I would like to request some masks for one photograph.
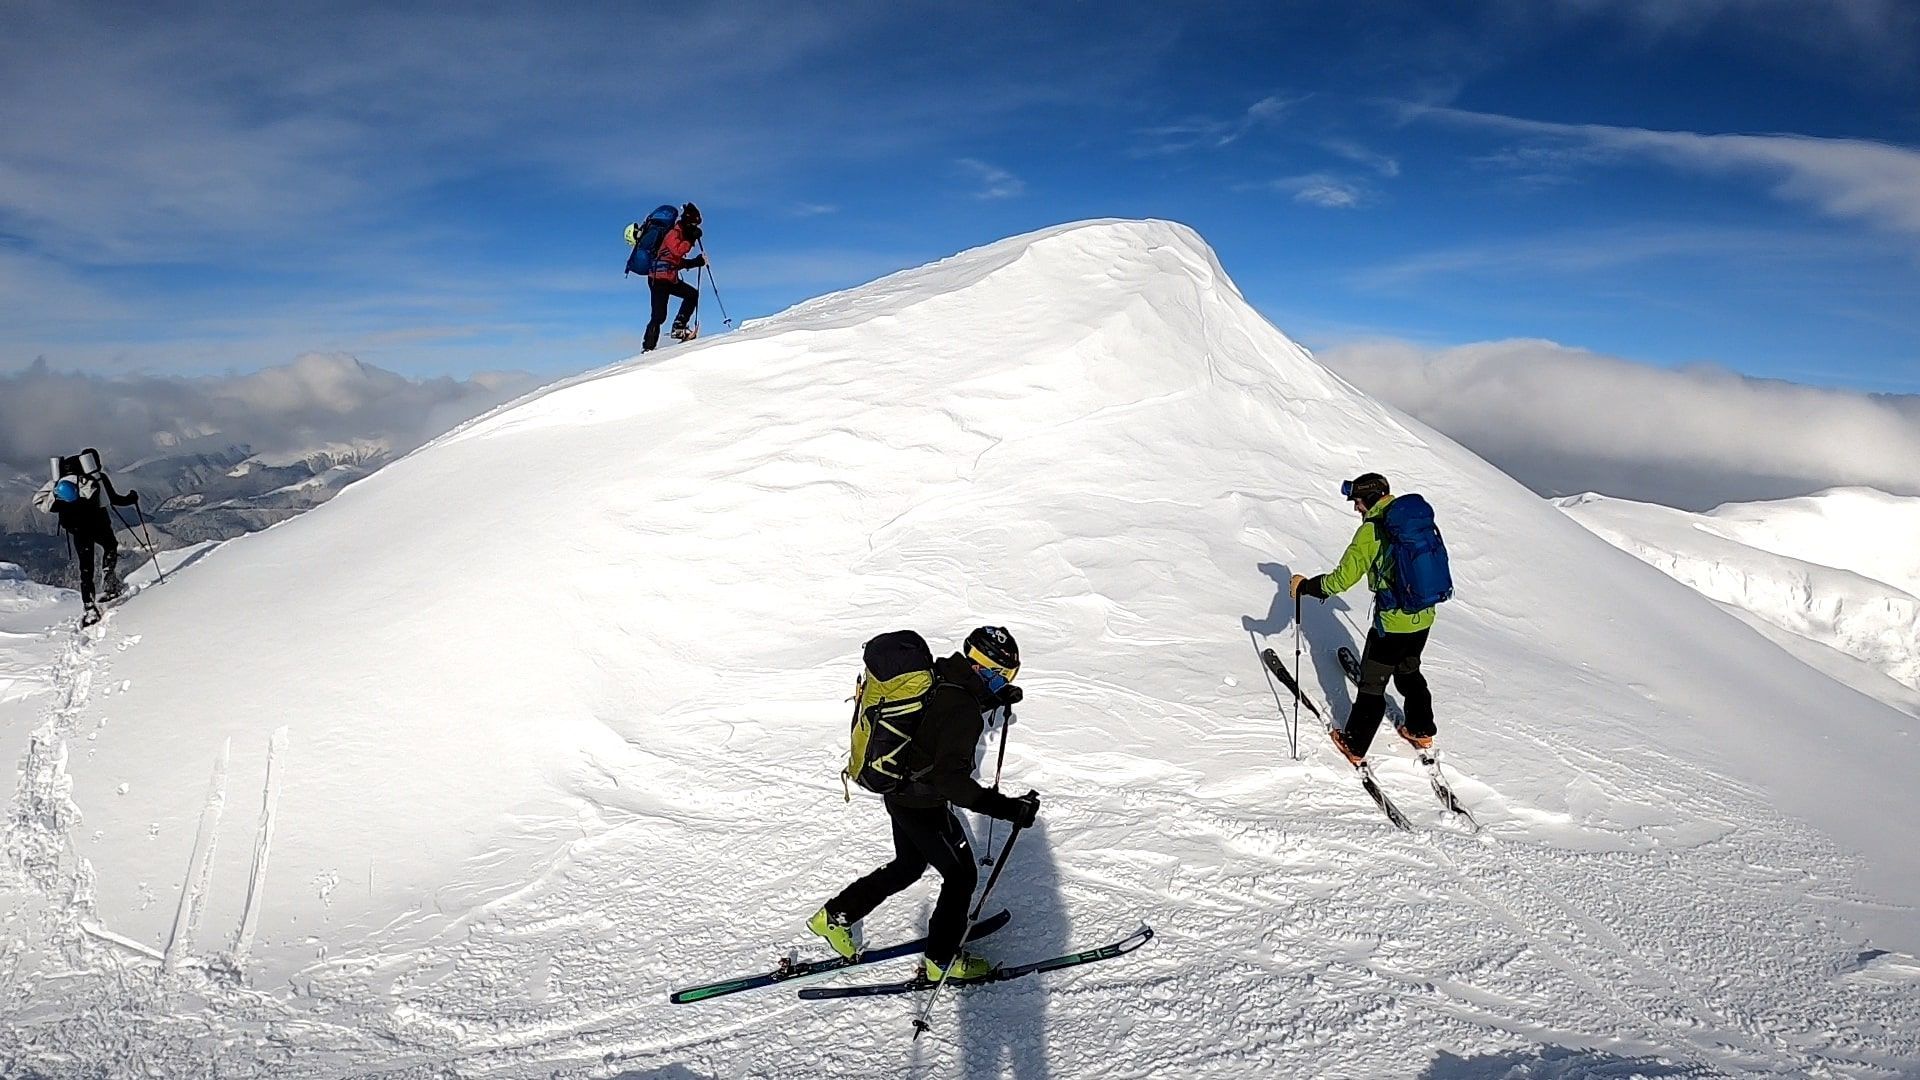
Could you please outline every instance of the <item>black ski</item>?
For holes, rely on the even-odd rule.
[[[785,959],[774,971],[730,979],[673,991],[669,1000],[675,1004],[694,1003],[782,982],[846,968],[910,956],[924,950],[927,938],[922,937],[904,943],[868,950],[854,958],[834,957],[823,960],[798,962]],[[968,940],[978,940],[1001,930],[1010,921],[1010,912],[1004,910],[975,922]]]
[[[1446,781],[1441,769],[1438,750],[1417,750],[1418,758],[1425,769],[1435,796],[1445,811],[1463,819],[1473,833],[1479,831],[1480,825],[1470,812],[1461,804]],[[1338,651],[1339,661],[1346,676],[1357,687],[1360,680],[1360,662],[1349,647],[1343,645]],[[1404,717],[1397,704],[1388,699],[1388,706],[1391,719],[1397,729],[1404,726]]]
[[[1062,955],[1010,967],[999,968],[984,977],[951,983],[956,991],[984,984],[1007,981],[1042,972],[1094,963],[1119,957],[1140,948],[1155,936],[1151,927],[1143,924],[1137,931],[1125,938],[1102,947]],[[923,972],[913,979],[897,982],[830,987],[807,987],[798,992],[799,997],[810,1000],[907,994],[932,989],[937,983],[925,978]]]
[[[1404,831],[1413,831],[1413,826],[1405,816],[1380,788],[1370,763],[1363,763],[1354,767],[1365,790],[1394,826]]]
[[[1285,667],[1278,655],[1270,648],[1261,649],[1260,656],[1269,669],[1289,690],[1293,692],[1312,714],[1325,722],[1326,718],[1320,712],[1309,697],[1304,694],[1297,680]]]

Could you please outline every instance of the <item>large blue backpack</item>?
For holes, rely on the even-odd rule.
[[[626,237],[633,247],[624,273],[646,276],[651,273],[662,241],[677,222],[679,209],[669,204],[663,204],[650,213],[644,221],[633,223],[628,227]]]
[[[1378,609],[1415,613],[1450,599],[1454,592],[1447,552],[1429,503],[1417,493],[1395,497],[1374,522],[1381,552],[1378,563],[1388,576],[1387,587],[1375,594]]]

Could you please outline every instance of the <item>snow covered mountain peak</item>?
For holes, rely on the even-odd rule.
[[[899,1065],[892,1043],[847,1038],[842,1006],[799,1012],[781,991],[693,1007],[665,1004],[670,985],[765,966],[823,898],[887,858],[886,819],[873,799],[842,800],[846,705],[864,639],[911,625],[942,649],[988,621],[1020,638],[1026,699],[1007,744],[1006,786],[1043,792],[1041,825],[1023,836],[996,895],[1017,917],[992,943],[1006,960],[1045,955],[1153,923],[1161,936],[1135,956],[1077,977],[1134,999],[981,989],[941,1006],[965,1050],[934,1074],[1000,1061],[1058,1076],[1415,1074],[1438,1045],[1495,1056],[1551,1032],[1584,1032],[1585,1050],[1741,1071],[1827,1062],[1920,1062],[1920,1022],[1900,972],[1856,982],[1864,945],[1919,949],[1920,856],[1878,823],[1912,819],[1913,740],[1857,750],[1906,718],[1795,665],[1706,600],[1605,544],[1475,456],[1332,376],[1249,307],[1192,230],[1166,222],[1090,222],[1005,240],[571,381],[463,426],[285,525],[232,542],[116,612],[84,661],[87,685],[50,714],[79,818],[51,813],[39,825],[84,872],[88,920],[163,957],[225,954],[260,987],[306,991],[290,1007],[381,1038],[330,1041],[343,1073],[430,1061],[501,1075],[699,1066],[699,1075],[872,1075]],[[1291,660],[1287,573],[1326,571],[1358,524],[1337,484],[1370,468],[1438,507],[1459,585],[1427,652],[1446,752],[1487,833],[1472,841],[1446,834],[1412,763],[1383,737],[1380,772],[1424,832],[1393,833],[1304,714],[1297,755],[1254,650],[1269,635]],[[1351,700],[1333,653],[1364,632],[1366,597],[1304,608],[1307,691],[1338,716]],[[918,892],[869,919],[873,941],[914,936]],[[230,1030],[213,1055],[262,1045]]]

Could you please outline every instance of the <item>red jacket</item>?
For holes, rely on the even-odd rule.
[[[667,280],[677,280],[679,272],[691,263],[695,266],[704,265],[704,260],[687,258],[695,245],[684,236],[681,225],[675,225],[663,238],[657,252],[654,263],[655,268],[648,275],[650,279]]]

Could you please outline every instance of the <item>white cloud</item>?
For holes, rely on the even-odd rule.
[[[1135,148],[1135,154],[1143,156],[1184,154],[1189,152],[1222,149],[1233,144],[1260,127],[1280,122],[1299,104],[1306,100],[1306,96],[1289,97],[1271,95],[1255,102],[1239,115],[1228,119],[1198,116],[1167,124],[1141,129],[1136,133],[1146,140]]]
[[[1589,161],[1595,152],[1622,158],[1641,155],[1679,168],[1718,172],[1753,171],[1775,176],[1775,195],[1812,206],[1830,216],[1864,221],[1884,229],[1920,235],[1920,150],[1869,140],[1825,138],[1791,134],[1708,134],[1597,125],[1559,124],[1463,110],[1418,106],[1409,108],[1407,115],[1574,144]]]
[[[1357,182],[1324,172],[1317,172],[1303,175],[1281,178],[1254,185],[1242,185],[1241,189],[1264,189],[1290,195],[1296,202],[1331,209],[1351,209],[1361,205],[1369,198],[1366,189]]]
[[[291,451],[363,438],[382,439],[400,453],[535,385],[525,374],[482,374],[462,381],[449,378],[410,379],[342,355],[308,354],[294,362],[243,375],[190,378],[147,376],[108,377],[50,370],[43,362],[0,378],[0,464],[38,474],[48,455],[77,442],[107,450],[110,460],[134,460],[156,450],[212,437],[219,445],[247,445],[259,452]]]
[[[1329,139],[1322,144],[1327,150],[1345,159],[1368,167],[1383,177],[1392,178],[1399,175],[1400,167],[1397,159],[1375,151],[1355,141],[1348,139]]]
[[[1509,278],[1543,274],[1578,275],[1649,262],[1681,263],[1690,260],[1739,260],[1750,266],[1759,261],[1804,263],[1825,260],[1854,260],[1883,241],[1812,234],[1806,231],[1664,227],[1569,231],[1533,236],[1520,240],[1475,244],[1403,256],[1354,275],[1353,282],[1361,288],[1401,288],[1446,275],[1473,274]]]
[[[1324,350],[1321,361],[1366,391],[1441,430],[1546,495],[1588,490],[1697,508],[1740,499],[1782,497],[1839,485],[1863,485],[1901,494],[1920,494],[1920,396],[1878,395],[1750,378],[1717,368],[1663,369],[1536,340],[1508,340],[1435,350],[1400,341],[1356,343]]]
[[[1015,197],[1025,192],[1025,182],[1007,170],[975,158],[960,158],[956,163],[976,180],[980,186],[974,194],[975,199],[990,200]]]
[[[598,195],[696,188],[715,204],[788,201],[777,193],[798,169],[923,151],[1044,101],[1105,100],[1166,43],[1134,32],[1137,16],[1119,12],[1071,44],[1088,62],[1033,79],[1021,56],[1065,33],[1065,16],[1024,19],[985,60],[921,40],[881,56],[875,44],[910,27],[924,34],[924,17],[882,7],[868,10],[764,2],[684,11],[667,20],[642,7],[496,9],[444,3],[393,6],[346,0],[327,6],[205,8],[187,20],[157,9],[107,13],[90,3],[10,6],[0,38],[0,230],[72,264],[252,261],[309,270],[317,259],[412,233],[424,223],[407,212],[424,193],[485,182],[532,185],[545,200],[583,187]],[[942,17],[955,32],[1008,21],[992,12],[956,11]],[[443,224],[446,204],[436,201],[426,223]],[[842,123],[852,101],[859,101],[860,124]]]

